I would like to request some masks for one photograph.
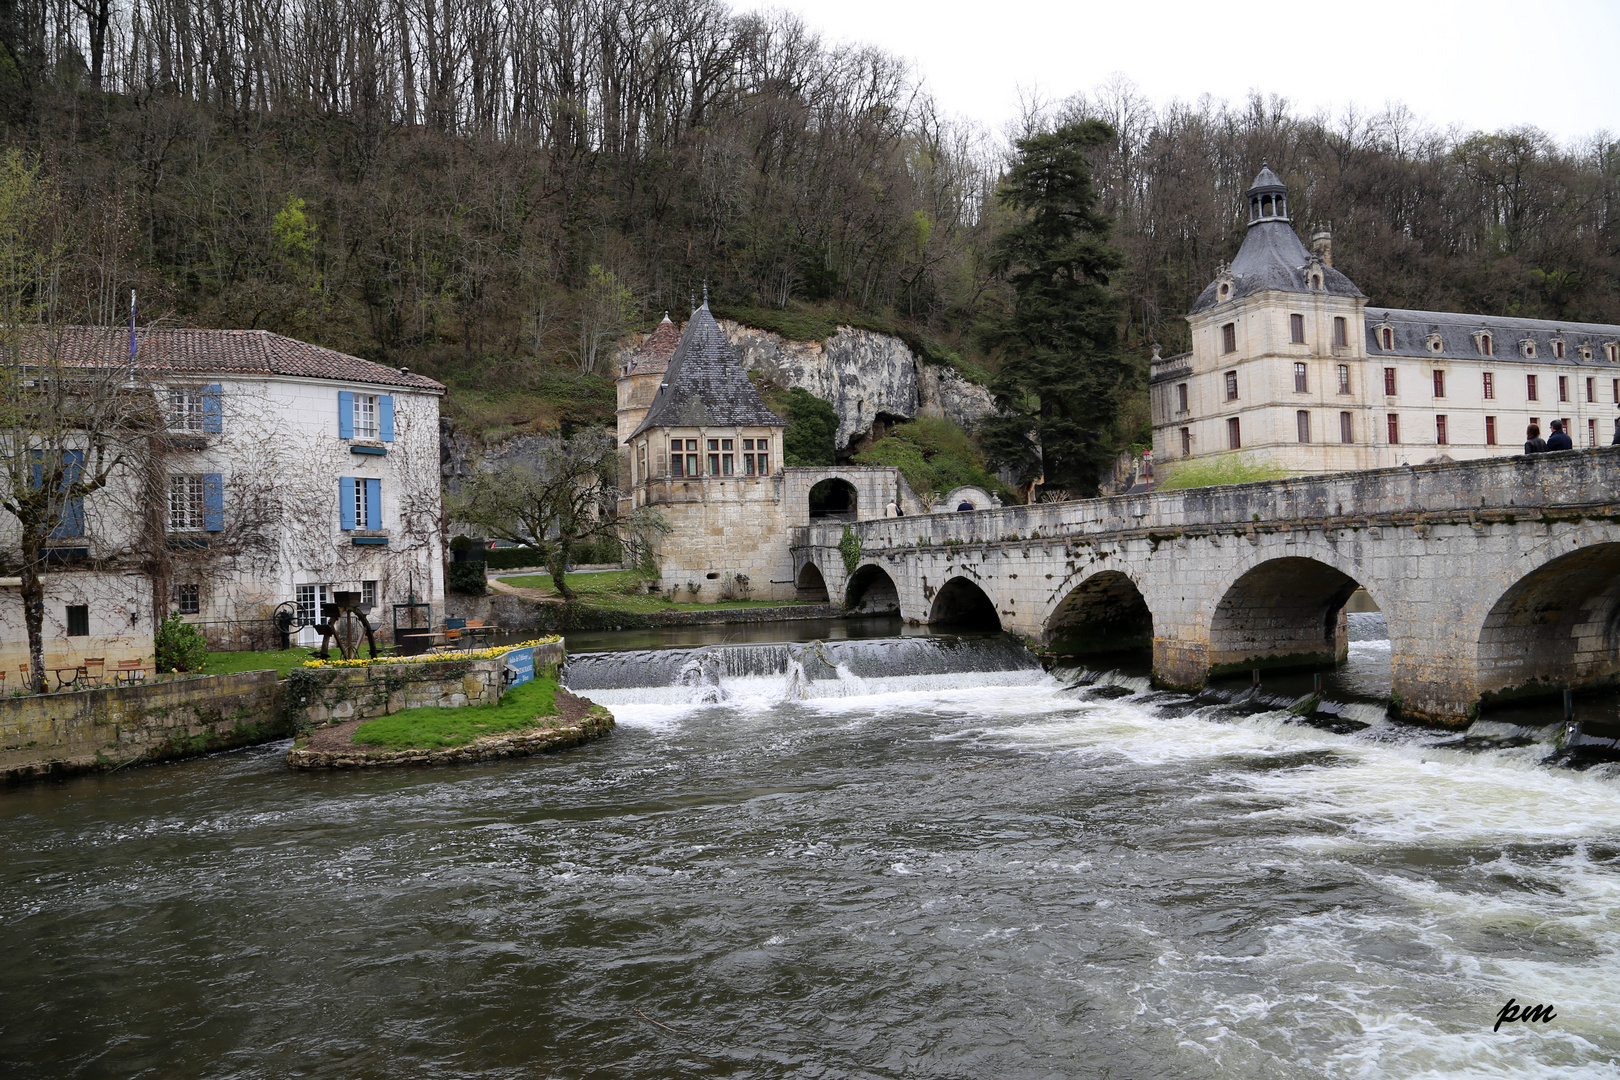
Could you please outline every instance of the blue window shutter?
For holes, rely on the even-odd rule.
[[[82,497],[65,501],[57,523],[51,534],[52,538],[71,538],[84,536],[84,507]],[[82,450],[70,450],[63,454],[63,491],[80,481],[84,455]],[[41,466],[36,465],[36,483],[43,483]]]
[[[377,530],[381,528],[381,506],[380,479],[365,479],[367,516],[366,529]]]
[[[346,530],[352,530],[356,527],[355,516],[355,479],[351,477],[341,477],[339,481],[340,487],[340,511],[341,529]]]
[[[354,436],[354,394],[350,391],[339,391],[339,430],[340,438],[351,440]]]
[[[218,384],[209,384],[205,389],[203,397],[203,431],[207,434],[222,434],[223,426],[222,399],[222,386]]]
[[[378,399],[379,403],[379,424],[381,441],[388,442],[394,441],[394,412],[392,395],[380,395]]]
[[[223,491],[222,474],[216,473],[203,474],[203,530],[209,532],[220,532],[224,530],[223,511]]]

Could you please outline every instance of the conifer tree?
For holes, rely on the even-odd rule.
[[[985,425],[983,444],[992,462],[1014,468],[1022,482],[1044,477],[1044,483],[1086,495],[1096,494],[1100,472],[1114,452],[1113,431],[1120,393],[1132,376],[1133,366],[1120,350],[1117,326],[1122,309],[1109,281],[1124,261],[1109,241],[1112,220],[1099,210],[1087,151],[1113,139],[1112,128],[1098,121],[1084,121],[1018,140],[1018,155],[996,196],[1015,217],[996,239],[992,268],[1013,290],[1012,308],[988,324],[984,343],[1001,354],[1001,364],[991,387],[1002,414]]]

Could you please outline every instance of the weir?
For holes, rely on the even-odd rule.
[[[1026,646],[1010,635],[992,634],[792,643],[721,645],[673,649],[575,654],[568,659],[561,676],[569,689],[609,706],[618,703],[706,704],[737,700],[776,701],[842,697],[909,691],[932,691],[964,686],[1032,684],[1046,677],[1039,661]]]

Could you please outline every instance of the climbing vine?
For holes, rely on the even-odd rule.
[[[853,574],[859,564],[862,552],[860,539],[850,527],[845,525],[838,547],[847,573]]]

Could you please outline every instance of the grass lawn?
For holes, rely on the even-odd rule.
[[[293,669],[301,666],[303,662],[312,658],[312,650],[296,647],[287,650],[265,651],[209,652],[203,670],[203,674],[225,674],[268,669],[276,670],[278,677],[284,677]]]
[[[365,722],[358,727],[352,741],[357,744],[389,749],[434,749],[464,745],[484,736],[533,727],[537,720],[555,712],[555,694],[558,684],[554,677],[538,675],[535,679],[511,689],[496,704],[464,707],[425,707],[406,710]]]
[[[708,603],[669,602],[659,597],[631,592],[641,578],[634,570],[615,571],[565,575],[565,580],[581,601],[593,607],[640,613],[648,613],[672,609],[695,610],[711,610],[784,606],[799,603],[803,601],[765,601],[743,600]],[[497,578],[502,582],[520,588],[534,589],[553,597],[557,595],[549,574]]]

